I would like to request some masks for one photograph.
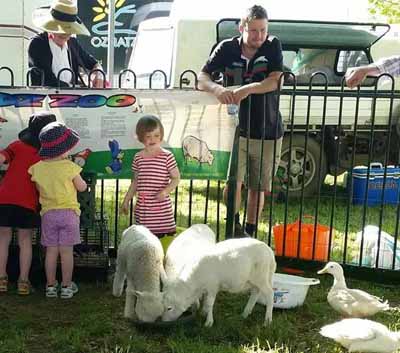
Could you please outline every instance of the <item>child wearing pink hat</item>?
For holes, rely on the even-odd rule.
[[[42,207],[41,212],[41,243],[46,249],[45,269],[47,282],[46,287],[46,297],[53,298],[58,296],[58,283],[56,279],[57,259],[61,256],[62,284],[59,297],[66,299],[72,298],[77,292],[78,288],[72,280],[73,266],[73,246],[80,243],[80,227],[79,223],[80,206],[77,200],[77,192],[86,190],[87,185],[80,175],[82,168],[68,159],[68,153],[79,143],[79,136],[75,131],[60,123],[52,123],[43,128],[39,136],[41,146],[39,153],[42,160],[34,165],[28,170],[39,191],[39,201]]]
[[[22,130],[18,136],[18,140],[14,141],[4,149],[0,149],[0,164],[8,164],[8,168],[4,177],[0,182],[0,292],[4,293],[8,291],[8,277],[6,271],[9,247],[12,235],[12,229],[16,227],[17,231],[19,250],[19,263],[20,271],[17,286],[19,295],[28,295],[31,291],[31,286],[28,278],[31,265],[32,255],[32,242],[33,228],[39,227],[40,221],[38,213],[38,195],[34,184],[30,179],[28,172],[28,168],[40,160],[38,152],[40,147],[39,134],[42,128],[52,122],[56,121],[56,117],[49,112],[44,111],[30,115],[28,127]]]

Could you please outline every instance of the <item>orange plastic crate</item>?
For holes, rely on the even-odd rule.
[[[314,230],[314,224],[304,223],[301,224],[300,241],[300,252],[298,257],[299,232],[300,222],[298,221],[286,226],[285,253],[283,253],[284,231],[284,225],[282,224],[274,226],[273,229],[275,245],[275,254],[278,256],[292,257],[310,260],[328,261],[329,239],[330,228],[326,226],[318,224],[316,228],[316,234],[315,241],[316,239],[315,253],[313,258]]]

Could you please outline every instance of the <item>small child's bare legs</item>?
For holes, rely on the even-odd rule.
[[[45,267],[47,283],[48,286],[53,286],[56,282],[56,278],[57,262],[59,253],[59,249],[58,246],[47,246],[46,249]]]
[[[18,242],[20,251],[19,256],[20,272],[19,279],[22,281],[28,281],[29,275],[32,259],[32,241],[33,229],[18,229]]]
[[[71,246],[59,246],[59,250],[61,258],[62,280],[62,286],[70,286],[71,284],[72,277],[74,264],[73,253],[73,247]]]
[[[46,249],[46,257],[45,264],[47,283],[48,286],[53,286],[56,282],[56,277],[57,263],[59,254],[61,259],[62,283],[63,286],[70,286],[71,284],[74,263],[73,258],[73,246],[48,246]]]
[[[9,227],[0,227],[0,277],[4,277],[7,276],[6,268],[8,259],[9,245],[11,240],[12,232],[11,228]]]

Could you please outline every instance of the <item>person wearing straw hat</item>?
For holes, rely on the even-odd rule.
[[[56,121],[55,115],[47,111],[43,111],[30,115],[28,126],[18,134],[18,140],[13,141],[6,147],[0,150],[0,164],[8,164],[8,168],[4,177],[0,182],[0,293],[8,292],[8,277],[6,271],[8,259],[9,245],[12,238],[12,228],[17,229],[17,234],[19,249],[19,265],[20,271],[17,286],[18,295],[28,295],[31,291],[31,286],[28,278],[30,270],[32,257],[32,244],[33,228],[37,228],[41,224],[38,212],[38,193],[28,173],[28,168],[40,160],[38,152],[40,147],[39,134],[42,128],[48,124]]]
[[[44,31],[32,38],[28,48],[29,66],[31,68],[36,67],[40,70],[31,70],[31,77],[32,85],[41,85],[53,87],[68,87],[74,84],[86,86],[80,70],[84,70],[89,75],[89,71],[97,69],[102,70],[101,66],[94,57],[85,51],[81,46],[76,38],[70,35],[90,35],[89,31],[77,15],[78,11],[77,6],[72,0],[54,0],[50,7],[43,7],[34,11],[32,20],[34,25],[38,28]],[[91,75],[91,87],[102,88],[104,83],[102,74],[98,72]],[[65,70],[60,74],[59,81],[57,78],[58,73],[64,68],[68,68],[74,72],[75,78],[74,83],[71,72]],[[44,74],[44,81],[42,84],[42,71]]]
[[[41,243],[46,249],[45,269],[46,273],[46,298],[56,298],[60,289],[60,297],[66,299],[72,298],[77,293],[78,288],[72,280],[73,266],[73,246],[80,243],[80,226],[79,222],[80,206],[77,200],[77,191],[83,192],[88,187],[80,175],[82,168],[68,159],[69,152],[79,143],[79,135],[75,131],[60,123],[56,122],[48,125],[41,130],[39,137],[41,145],[39,153],[42,160],[29,168],[28,172],[39,191],[39,201],[41,205]],[[62,286],[59,288],[56,278],[57,260],[61,256]]]

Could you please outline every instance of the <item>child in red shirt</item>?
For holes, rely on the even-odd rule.
[[[40,218],[38,214],[38,192],[27,171],[29,167],[40,160],[38,152],[40,147],[39,134],[43,127],[52,122],[56,121],[55,115],[45,111],[39,113],[33,114],[29,119],[28,127],[20,132],[17,139],[4,149],[0,149],[0,164],[6,163],[8,166],[7,172],[0,182],[0,292],[7,292],[8,288],[8,279],[6,271],[6,267],[8,259],[8,250],[12,235],[12,228],[17,228],[18,242],[20,250],[19,257],[20,272],[18,282],[18,294],[23,295],[29,295],[31,288],[30,283],[28,278],[32,259],[32,242],[33,228],[40,226]]]

